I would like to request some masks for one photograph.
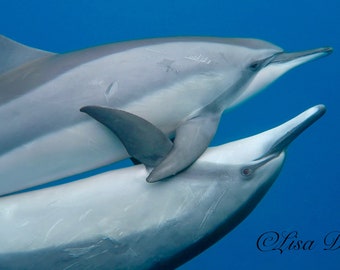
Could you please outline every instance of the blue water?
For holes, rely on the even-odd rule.
[[[328,107],[328,113],[294,142],[290,147],[286,163],[281,174],[272,188],[254,211],[233,231],[204,253],[182,266],[181,270],[200,269],[339,269],[340,257],[340,248],[335,251],[323,251],[323,237],[329,232],[340,231],[340,160],[339,155],[340,121],[340,2],[336,0],[287,0],[283,1],[247,0],[228,1],[224,0],[175,0],[161,1],[141,0],[137,1],[81,0],[76,1],[16,0],[10,1],[0,0],[0,33],[26,44],[46,50],[58,52],[64,52],[105,43],[151,37],[187,35],[202,35],[232,37],[253,37],[268,40],[288,50],[301,50],[324,46],[333,46],[335,51],[331,56],[299,67],[291,71],[273,84],[264,92],[224,115],[213,145],[221,144],[234,139],[248,136],[267,129],[287,120],[311,106],[322,103]],[[262,252],[256,248],[256,241],[262,233],[273,230],[279,232],[287,232],[297,231],[301,240],[315,240],[315,246],[311,251],[297,250],[293,251],[285,250],[281,255],[278,251]]]

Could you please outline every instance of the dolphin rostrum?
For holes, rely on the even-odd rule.
[[[279,173],[284,160],[287,145],[326,112],[324,106],[318,105],[307,110],[291,120],[275,128],[257,135],[216,147],[209,148],[195,163],[186,170],[172,177],[170,181],[161,181],[149,186],[144,180],[148,173],[142,165],[111,171],[78,181],[56,186],[0,198],[0,269],[52,269],[173,269],[194,257],[216,242],[241,222],[255,207],[270,187]],[[144,125],[143,121],[123,112],[118,112],[118,118],[133,122],[133,125]],[[156,127],[148,125],[141,128],[152,137],[161,138],[160,132],[153,134]],[[163,150],[154,149],[157,157],[161,151],[168,152],[168,142],[166,137],[159,145]],[[152,157],[148,154],[140,159],[152,161]],[[142,146],[141,151],[146,153],[153,151]]]
[[[148,177],[148,181],[153,182],[177,173],[188,166],[198,158],[207,147],[215,133],[221,115],[224,110],[238,104],[276,79],[288,70],[303,63],[329,54],[333,49],[324,48],[296,53],[286,53],[280,48],[267,42],[252,39],[202,38],[172,38],[143,40],[113,44],[62,54],[54,54],[27,47],[0,36],[0,89],[1,93],[0,106],[0,121],[2,126],[0,132],[0,195],[5,194],[93,169],[129,157],[120,141],[111,132],[88,116],[79,112],[82,107],[90,105],[120,109],[139,116],[150,122],[171,138],[175,138],[173,148]]]

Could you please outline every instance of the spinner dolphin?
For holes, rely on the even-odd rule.
[[[1,93],[0,106],[0,121],[2,125],[0,132],[0,195],[5,194],[93,169],[129,157],[119,140],[111,132],[88,116],[79,112],[82,107],[92,105],[120,109],[139,116],[150,122],[174,140],[174,147],[147,178],[152,182],[174,175],[194,162],[206,149],[215,133],[221,115],[224,110],[235,106],[267,85],[291,68],[306,62],[329,54],[333,49],[324,48],[296,53],[286,53],[280,48],[267,42],[252,39],[176,38],[144,40],[113,44],[62,54],[54,54],[27,47],[0,36],[0,89]]]
[[[281,170],[288,144],[322,115],[325,110],[324,106],[318,105],[307,110],[291,120],[275,128],[257,135],[208,149],[191,167],[166,181],[161,181],[150,185],[144,180],[148,173],[144,166],[140,165],[108,172],[86,179],[66,184],[0,198],[0,269],[45,269],[57,270],[62,269],[173,269],[194,257],[216,242],[241,222],[255,207],[271,186]],[[133,126],[144,125],[144,120],[119,112],[119,117],[134,122]],[[156,138],[162,137],[155,126],[149,125],[145,129],[148,134]],[[168,152],[168,142],[166,138],[158,144]],[[151,156],[147,155],[142,160],[152,160]],[[153,152],[146,146],[145,152]]]

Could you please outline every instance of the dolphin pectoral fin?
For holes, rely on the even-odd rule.
[[[121,141],[130,155],[142,163],[146,166],[154,167],[158,165],[170,151],[173,145],[173,144],[163,132],[149,122],[133,114],[123,111],[115,109],[97,106],[87,106],[80,109],[81,112],[85,112],[90,116],[110,129]]]
[[[123,111],[115,109],[97,106],[85,106],[80,111],[84,112],[110,129],[121,141],[132,158],[136,159],[148,167],[154,168],[146,180],[149,182],[155,182],[176,174],[188,167],[205,151],[214,135],[218,126],[220,115],[212,114],[196,117],[184,122],[176,131],[176,135],[174,143],[160,130],[148,121],[133,114]]]
[[[147,178],[147,182],[155,182],[176,174],[188,167],[201,156],[201,154],[205,151],[216,132],[219,123],[220,115],[210,114],[211,115],[191,119],[182,124],[176,131],[176,135],[173,148],[163,161],[153,170]]]
[[[52,55],[54,55],[54,53],[49,52],[29,47],[14,41],[1,35],[0,36],[0,75],[10,70],[18,67],[29,62],[45,57]]]

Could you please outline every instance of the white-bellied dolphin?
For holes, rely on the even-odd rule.
[[[0,57],[1,61],[0,90],[1,94],[0,107],[0,195],[93,169],[128,157],[124,147],[107,129],[86,115],[79,112],[80,108],[90,105],[111,107],[124,110],[144,118],[175,139],[174,147],[147,179],[152,182],[174,174],[188,166],[205,150],[214,134],[223,110],[239,103],[265,86],[293,67],[313,59],[327,55],[331,52],[331,48],[324,48],[296,53],[285,53],[278,47],[263,41],[251,39],[179,38],[143,40],[102,46],[65,54],[52,54],[23,46],[4,37],[0,37]]]
[[[200,253],[213,244],[235,227],[250,213],[265,194],[278,175],[284,160],[286,148],[291,141],[321,116],[325,110],[324,106],[320,105],[311,108],[289,121],[273,129],[251,137],[208,149],[191,167],[168,180],[149,185],[144,179],[149,174],[142,165],[107,172],[87,179],[53,187],[4,197],[0,198],[0,269],[52,270],[63,269],[173,269]],[[159,144],[161,148],[169,143],[165,140]]]

